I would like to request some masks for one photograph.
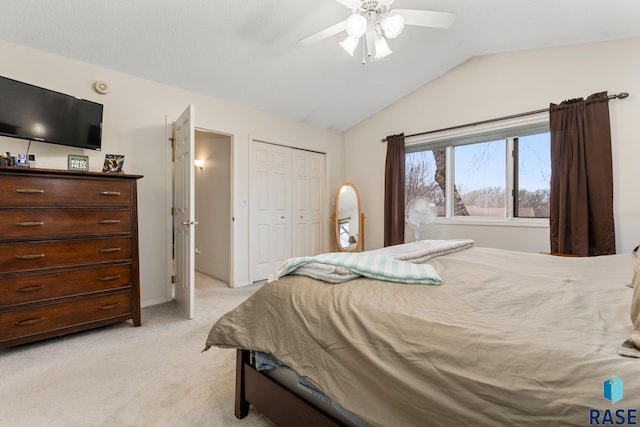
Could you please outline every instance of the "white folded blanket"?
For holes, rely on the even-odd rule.
[[[451,239],[447,240],[424,240],[408,243],[390,246],[379,249],[368,251],[365,253],[385,255],[390,256],[396,259],[416,263],[423,263],[434,257],[456,252],[472,247],[474,245],[474,241],[470,239]]]

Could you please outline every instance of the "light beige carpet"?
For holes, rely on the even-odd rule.
[[[201,354],[210,326],[223,314],[233,308],[255,291],[256,287],[232,289],[201,274],[196,274],[196,317],[186,321],[174,302],[142,309],[142,327],[135,328],[128,322],[99,329],[0,351],[0,426],[65,426],[233,426],[248,427],[274,426],[252,407],[248,418],[239,421],[233,416],[235,351],[213,348]]]

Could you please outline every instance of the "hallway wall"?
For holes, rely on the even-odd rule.
[[[202,170],[196,167],[195,174],[195,217],[198,224],[195,229],[195,244],[196,248],[195,263],[195,270],[225,282],[230,282],[231,208],[230,196],[231,137],[223,135],[196,130],[195,153],[194,159],[203,159],[206,163]]]

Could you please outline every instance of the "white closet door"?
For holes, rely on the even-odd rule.
[[[284,260],[291,257],[291,215],[291,148],[255,141],[251,141],[250,148],[250,271],[251,281],[265,280],[279,265]]]
[[[323,219],[324,183],[325,159],[324,154],[295,149],[293,149],[293,192],[292,196],[293,212],[293,227],[292,244],[293,256],[312,256],[323,252],[324,223]]]

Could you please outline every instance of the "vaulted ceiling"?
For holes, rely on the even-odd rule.
[[[299,40],[346,18],[351,12],[335,0],[119,0],[22,0],[3,2],[0,14],[0,39],[67,57],[323,127],[343,131],[474,56],[496,53],[609,40],[640,36],[640,0],[396,0],[392,7],[454,12],[458,15],[449,30],[408,26],[397,39],[388,42],[394,54],[380,61],[363,65],[361,55],[349,56],[337,44],[346,36],[342,33],[311,45],[302,45]]]

